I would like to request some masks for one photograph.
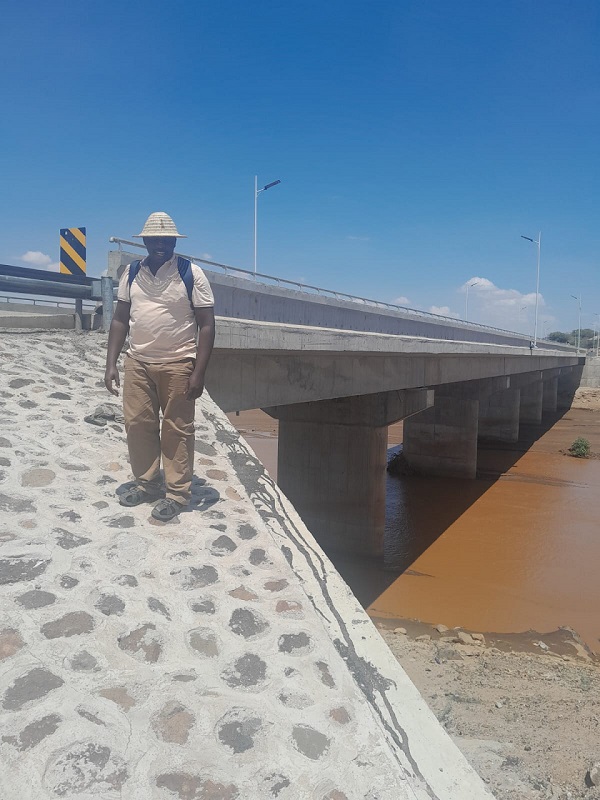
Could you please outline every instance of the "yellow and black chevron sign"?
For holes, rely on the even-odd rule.
[[[60,273],[74,275],[85,275],[86,271],[86,227],[80,228],[72,228],[60,229]]]

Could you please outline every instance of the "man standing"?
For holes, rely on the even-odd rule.
[[[117,304],[109,332],[105,377],[106,389],[117,396],[120,383],[117,362],[129,331],[129,350],[125,357],[123,403],[129,454],[135,485],[120,497],[120,504],[130,506],[158,500],[152,511],[152,517],[164,521],[172,520],[190,501],[193,469],[195,400],[203,393],[205,373],[214,343],[214,298],[209,284],[201,268],[174,254],[177,238],[186,238],[179,234],[173,220],[162,211],[149,215],[142,231],[136,238],[142,238],[148,254],[141,262],[135,261],[128,265],[120,278]],[[161,455],[166,491],[164,499],[160,475]],[[158,420],[162,411],[162,427]]]

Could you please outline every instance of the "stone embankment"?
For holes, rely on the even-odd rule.
[[[43,800],[50,798],[153,800],[313,799],[318,800],[463,800],[489,797],[485,787],[433,716],[337,573],[249,448],[209,397],[203,397],[197,426],[196,471],[191,508],[169,524],[153,521],[147,505],[125,510],[115,499],[130,479],[118,403],[93,413],[108,400],[102,382],[105,335],[13,330],[0,335],[0,793],[1,800]]]

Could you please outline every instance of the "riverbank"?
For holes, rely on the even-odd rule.
[[[420,478],[403,484],[395,498],[408,495],[422,525],[443,526],[429,548],[438,568],[459,574],[454,583],[437,592],[430,590],[438,574],[415,563],[400,577],[370,563],[336,564],[377,625],[384,639],[428,704],[498,800],[600,800],[600,788],[585,785],[589,767],[600,760],[600,665],[591,648],[598,649],[599,602],[584,594],[598,585],[593,575],[585,577],[572,562],[587,562],[592,572],[598,562],[596,484],[593,479],[598,463],[561,455],[578,435],[588,438],[595,452],[600,449],[600,390],[579,390],[571,411],[549,427],[540,438],[514,450],[484,451],[481,458],[488,475],[470,483],[456,482],[445,495],[441,482],[433,489]],[[276,475],[277,423],[258,410],[229,416],[271,471]],[[519,556],[529,560],[518,592],[508,591],[515,572],[514,559],[502,562],[494,549],[504,539],[511,546],[532,545],[519,551]],[[505,608],[507,597],[511,602],[503,625],[444,630],[438,623],[467,626],[470,618],[491,619]],[[585,642],[569,625],[576,627],[587,602],[590,622],[581,621],[589,639]],[[389,428],[389,446],[402,443],[402,424]],[[554,553],[550,583],[543,581],[548,549]],[[537,511],[543,512],[539,538],[529,537]],[[388,587],[397,587],[386,598],[387,617],[376,612]],[[465,603],[465,565],[470,564],[472,576]],[[492,543],[495,561],[486,560],[485,542]],[[529,622],[543,617],[549,622],[535,631]],[[492,589],[482,600],[477,593],[487,581]],[[542,593],[531,603],[526,592]],[[430,498],[443,496],[446,503],[432,503]],[[419,589],[416,598],[410,590],[409,581]],[[477,557],[460,548],[461,540]],[[388,481],[388,517],[390,513],[390,485]],[[503,570],[510,580],[503,587]],[[474,640],[467,631],[478,633]]]
[[[380,627],[380,633],[431,709],[498,800],[599,800],[600,788],[586,786],[586,776],[591,766],[600,760],[600,666],[574,649],[571,655],[555,655],[538,648],[536,654],[498,649],[486,636],[477,641],[453,631],[439,632],[431,627],[411,628],[410,624],[401,628]]]

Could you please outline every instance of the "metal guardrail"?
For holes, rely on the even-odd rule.
[[[93,278],[85,276],[74,276],[8,265],[0,264],[0,289],[7,293],[67,298],[75,301],[76,328],[80,329],[82,325],[83,301],[102,300],[103,310],[103,329],[107,330],[112,319],[113,307],[113,280],[107,277]]]
[[[9,295],[0,295],[0,302],[10,306],[11,303],[20,305],[29,304],[35,307],[54,308],[75,308],[77,300],[72,300],[53,301],[46,298],[40,299],[37,297],[26,297],[21,295],[17,296]],[[93,310],[96,308],[94,301],[89,300],[82,301],[84,309]]]
[[[472,323],[452,317],[444,316],[421,310],[353,295],[282,278],[235,267],[188,254],[180,253],[183,257],[193,261],[222,269],[226,275],[230,272],[235,272],[255,280],[259,278],[274,282],[279,286],[283,284],[294,287],[307,294],[315,293],[321,296],[329,296],[335,299],[343,299],[389,310],[407,312],[412,315],[434,321],[442,321],[457,326],[472,330],[479,330],[512,335],[513,336],[521,336],[525,342],[529,340],[528,335],[479,323]],[[118,244],[120,251],[123,245],[132,246],[144,250],[144,245],[139,243],[117,237],[110,237],[109,242]]]

